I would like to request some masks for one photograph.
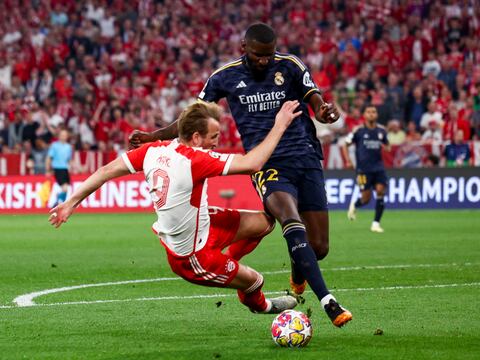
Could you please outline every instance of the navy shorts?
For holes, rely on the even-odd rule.
[[[375,172],[357,172],[357,183],[361,191],[365,190],[369,190],[373,188],[377,184],[382,184],[386,186],[388,181],[387,176],[385,171],[377,171]]]
[[[69,173],[67,169],[54,169],[54,176],[56,180],[56,182],[60,185],[66,184],[70,184],[70,178]]]
[[[299,160],[296,167],[291,164],[283,164],[280,162],[274,163],[270,163],[260,171],[252,175],[252,182],[265,206],[265,201],[271,193],[278,191],[290,193],[297,201],[299,212],[308,211],[323,211],[328,210],[328,206],[323,171],[318,160],[319,168],[306,167],[302,167],[302,161]]]

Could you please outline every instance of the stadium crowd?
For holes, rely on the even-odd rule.
[[[379,112],[378,122],[386,127],[390,144],[460,142],[480,139],[480,6],[478,1],[376,0],[361,1],[347,0],[247,0],[243,1],[211,0],[204,1],[102,0],[75,1],[71,0],[3,0],[0,16],[0,152],[44,154],[61,129],[69,129],[72,143],[76,150],[121,151],[127,147],[129,134],[135,129],[150,131],[173,122],[184,107],[194,101],[212,71],[225,62],[241,55],[240,41],[247,26],[256,21],[268,22],[279,34],[279,51],[292,53],[300,57],[310,68],[313,78],[326,100],[336,102],[341,111],[342,117],[335,125],[318,127],[318,135],[324,143],[341,142],[343,137],[362,122],[361,111],[367,102],[376,105]],[[225,104],[220,146],[241,149],[241,143],[232,118]]]

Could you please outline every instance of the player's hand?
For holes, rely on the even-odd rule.
[[[320,106],[320,118],[322,123],[329,124],[336,122],[339,119],[340,115],[338,110],[335,105],[334,105],[330,103],[325,103]]]
[[[288,127],[295,118],[299,116],[302,112],[301,110],[296,112],[295,111],[299,105],[299,103],[296,99],[295,101],[286,101],[282,106],[280,110],[277,114],[275,120],[275,127],[281,127],[284,129],[288,128]]]
[[[73,212],[73,208],[70,206],[65,202],[64,202],[55,207],[49,211],[50,215],[49,220],[50,224],[56,228],[60,227],[63,223],[65,223],[70,216]]]
[[[354,167],[352,163],[352,162],[347,160],[346,162],[345,160],[344,168],[347,169],[354,169]]]
[[[143,144],[146,143],[155,141],[156,140],[152,138],[154,137],[149,133],[137,130],[135,130],[129,137],[129,146],[132,148],[137,148]]]

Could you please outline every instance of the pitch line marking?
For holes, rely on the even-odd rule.
[[[142,279],[136,280],[130,280],[114,282],[87,284],[43,290],[18,296],[12,301],[19,307],[27,307],[36,305],[34,299],[40,296],[56,293],[86,288],[128,284],[139,283],[143,283],[163,281],[172,281],[183,280],[178,277],[167,277],[165,278]],[[440,267],[463,266],[467,266],[478,265],[478,263],[450,263],[448,264],[416,264],[384,265],[366,266],[344,267],[339,267],[328,269],[321,269],[324,271],[345,271],[368,270],[386,269],[409,268],[423,268]],[[271,275],[285,273],[289,273],[291,270],[281,270],[277,271],[271,271],[261,272],[265,275]]]
[[[202,299],[224,297],[234,297],[237,295],[229,293],[230,294],[216,294],[200,295],[180,296],[148,297],[125,299],[93,300],[95,301],[78,301],[40,304],[32,303],[32,305],[22,306],[0,306],[0,309],[11,309],[21,307],[48,307],[66,305],[86,305],[93,304],[116,303],[124,302],[145,301],[179,300]],[[386,291],[412,289],[443,288],[466,287],[471,287],[480,286],[480,282],[475,282],[471,283],[457,283],[445,284],[423,285],[390,286],[382,287],[340,289],[336,289],[335,292],[352,292],[375,291]],[[282,294],[286,293],[283,291],[265,291],[266,295]],[[308,289],[307,293],[312,293],[312,291]]]

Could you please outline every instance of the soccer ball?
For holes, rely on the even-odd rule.
[[[271,331],[273,340],[276,345],[283,347],[306,347],[312,336],[312,328],[310,320],[306,315],[299,311],[293,310],[286,310],[275,317],[272,324]]]

